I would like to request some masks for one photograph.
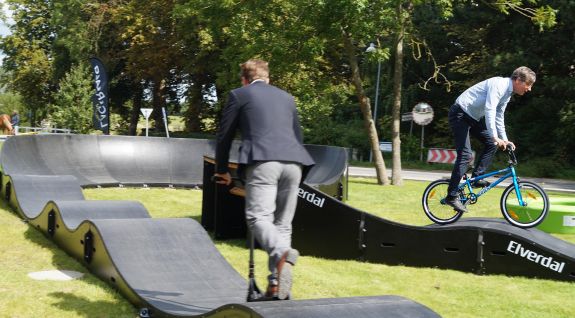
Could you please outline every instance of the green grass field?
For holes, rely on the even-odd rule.
[[[376,295],[400,295],[417,301],[431,308],[444,317],[575,317],[575,284],[555,281],[501,276],[482,276],[450,270],[383,265],[352,261],[338,261],[302,256],[295,269],[293,294],[295,298],[302,299]],[[0,202],[0,317],[137,317],[137,310],[110,287],[89,273],[80,263],[69,257],[44,236],[26,224],[8,208],[4,202]],[[384,218],[412,225],[430,224],[421,209],[421,195],[427,183],[408,181],[401,187],[378,187],[372,179],[353,178],[350,182],[349,204]],[[89,200],[126,199],[141,201],[154,217],[191,217],[199,221],[201,210],[201,190],[149,189],[115,189],[88,189],[83,191]],[[216,241],[217,248],[239,273],[247,277],[248,265],[248,251],[243,240]],[[67,282],[35,281],[28,277],[27,273],[51,269],[74,270],[86,273],[84,278]],[[497,189],[486,195],[465,217],[489,216],[502,217],[497,207],[501,190]],[[265,284],[266,255],[263,251],[256,251],[256,273],[261,288]],[[562,239],[575,243],[575,235],[556,235]]]

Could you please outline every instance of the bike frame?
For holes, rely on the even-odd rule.
[[[491,172],[478,176],[470,178],[466,178],[465,182],[459,185],[458,189],[462,189],[467,187],[469,193],[477,199],[484,194],[499,184],[503,181],[511,177],[513,182],[520,206],[526,206],[519,189],[518,179],[513,165],[511,163],[507,168]],[[500,174],[504,174],[504,175],[477,193],[473,192],[472,183],[478,180],[480,180],[497,175]],[[465,198],[464,205],[470,198]]]

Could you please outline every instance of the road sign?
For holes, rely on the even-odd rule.
[[[392,143],[390,142],[380,142],[379,145],[380,151],[385,152],[392,152]]]
[[[146,119],[148,119],[153,110],[152,108],[142,108],[140,109],[142,114],[143,114]]]
[[[406,112],[401,115],[401,121],[403,122],[412,121],[413,119],[413,113],[411,112]]]
[[[432,122],[433,118],[433,111],[432,107],[428,104],[423,102],[420,102],[414,106],[412,111],[413,117],[413,121],[418,124],[422,127],[421,139],[420,154],[420,161],[423,161],[424,136],[424,126]]]
[[[152,108],[142,108],[140,109],[146,120],[146,137],[148,137],[148,126],[149,128],[148,121],[149,117],[153,110]]]
[[[455,149],[432,148],[429,148],[428,152],[427,163],[447,163],[451,164],[454,163],[457,157],[457,153]],[[475,155],[475,151],[472,151],[472,155],[471,162],[474,162]]]
[[[413,116],[413,120],[418,124],[422,126],[424,126],[432,122],[434,114],[432,108],[429,104],[421,102],[421,103],[416,104],[412,112]]]

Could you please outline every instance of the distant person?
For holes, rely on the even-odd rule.
[[[459,212],[466,212],[466,208],[458,198],[458,186],[471,160],[472,154],[470,143],[470,135],[478,139],[483,145],[483,151],[473,172],[472,177],[484,174],[491,163],[497,148],[505,150],[508,146],[515,150],[515,146],[507,137],[504,120],[504,112],[513,92],[521,96],[530,91],[536,79],[536,74],[527,67],[523,66],[516,69],[510,77],[493,77],[476,84],[469,88],[460,95],[450,109],[448,116],[450,126],[454,136],[457,156],[451,176],[446,203]],[[477,187],[484,187],[490,184],[485,180],[478,180],[472,186]]]
[[[268,266],[270,272],[266,297],[282,300],[289,298],[292,284],[292,269],[299,255],[298,251],[291,247],[292,223],[298,198],[298,191],[302,176],[302,167],[310,167],[315,163],[302,144],[303,139],[294,97],[288,93],[269,84],[269,70],[267,62],[260,60],[249,60],[241,65],[241,80],[243,87],[232,90],[229,94],[227,104],[224,109],[217,136],[216,159],[216,176],[222,179],[217,183],[229,185],[232,180],[228,169],[229,151],[236,132],[240,130],[242,142],[239,152],[240,176],[245,176],[245,210],[247,225],[261,246],[269,255]]]
[[[13,133],[15,136],[18,132],[18,129],[20,121],[20,118],[17,110],[14,110],[11,117],[11,124],[13,129]]]

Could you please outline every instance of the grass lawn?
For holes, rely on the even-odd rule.
[[[575,317],[575,284],[555,281],[499,276],[481,276],[456,271],[365,263],[354,261],[338,261],[302,256],[295,270],[293,297],[300,299],[377,295],[401,295],[426,305],[445,317]],[[31,228],[8,209],[4,202],[0,202],[0,309],[0,317],[137,317],[137,310],[107,285],[87,272],[82,265],[69,257],[37,231]],[[380,187],[371,179],[350,179],[349,204],[379,216],[406,224],[423,225],[430,223],[421,209],[421,195],[427,183],[408,181],[401,187]],[[141,201],[154,217],[191,217],[199,221],[201,210],[201,190],[146,189],[115,189],[84,189],[87,198],[100,200],[111,199],[127,199]],[[234,268],[247,277],[248,265],[248,251],[243,240],[217,241],[216,246]],[[63,282],[35,281],[27,277],[27,273],[50,269],[74,270],[86,273],[83,279]],[[495,189],[479,202],[466,217],[482,216],[502,217],[498,209],[500,189]],[[265,287],[266,254],[256,250],[256,272],[260,287]],[[575,235],[556,235],[562,239],[575,243]]]

